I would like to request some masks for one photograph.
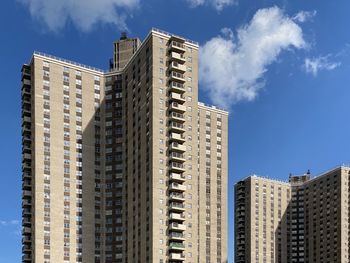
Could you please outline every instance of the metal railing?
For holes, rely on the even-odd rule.
[[[108,70],[104,70],[94,67],[86,65],[80,63],[65,59],[51,55],[47,54],[42,52],[34,51],[34,55],[37,55],[45,57],[56,60],[76,66],[91,70],[96,71],[102,73],[106,73],[111,72]]]
[[[163,30],[161,30],[157,28],[152,28],[152,31],[163,34],[167,36],[172,37],[170,36],[181,38],[179,39],[184,39],[185,41],[194,45],[199,46],[199,43],[195,41],[188,39],[185,38],[174,34],[172,34]]]

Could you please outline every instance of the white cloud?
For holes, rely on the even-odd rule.
[[[333,62],[329,61],[329,57],[332,55],[328,55],[326,56],[322,56],[314,58],[306,58],[304,62],[304,68],[306,72],[312,74],[313,76],[317,76],[318,72],[321,70],[329,70],[327,71],[333,70],[340,66],[342,64],[339,62]]]
[[[45,23],[49,30],[57,31],[63,28],[68,21],[70,21],[79,29],[83,31],[89,31],[96,23],[106,23],[113,24],[124,30],[127,28],[125,22],[126,18],[131,11],[138,7],[139,0],[62,0],[18,0],[28,6],[30,12],[33,18],[37,19]]]
[[[0,226],[4,226],[17,225],[19,224],[19,221],[17,220],[10,220],[8,221],[4,220],[0,220]]]
[[[240,101],[250,101],[255,99],[259,91],[264,85],[263,77],[269,65],[276,61],[281,51],[292,47],[300,49],[306,47],[301,28],[290,18],[283,14],[282,10],[277,7],[258,10],[250,22],[250,23],[238,29],[236,40],[229,34],[225,36],[218,36],[213,38],[200,47],[200,81],[209,92],[209,94],[214,103],[227,108],[231,105]],[[223,31],[227,32],[227,28]]]
[[[187,0],[187,2],[189,2],[191,6],[192,7],[196,7],[202,5],[209,5],[213,6],[216,10],[220,11],[226,6],[230,6],[237,2],[234,0]]]
[[[316,16],[317,12],[318,11],[314,10],[312,11],[301,11],[296,14],[293,18],[293,20],[294,20],[298,22],[303,23],[311,19],[315,16]]]

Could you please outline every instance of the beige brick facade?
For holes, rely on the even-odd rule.
[[[198,43],[153,28],[141,45],[137,39],[121,39],[114,44],[115,58],[111,71],[104,71],[40,53],[34,53],[31,62],[22,69],[23,157],[23,226],[23,262],[85,262],[188,262],[227,262],[227,170],[228,112],[198,102]]]
[[[237,182],[235,186],[235,262],[342,262],[349,262],[349,199],[350,191],[349,184],[350,168],[346,166],[341,166],[311,179],[310,173],[299,176],[290,176],[288,183],[278,181],[255,176],[251,176],[244,180]]]

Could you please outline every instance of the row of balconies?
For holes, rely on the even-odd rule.
[[[170,63],[169,68],[170,92],[169,116],[170,122],[170,135],[169,137],[171,142],[169,146],[169,165],[170,171],[169,178],[171,183],[169,185],[169,213],[170,211],[169,218],[171,223],[169,225],[169,258],[170,262],[181,262],[185,260],[184,254],[182,253],[185,249],[183,242],[185,238],[182,232],[186,230],[186,225],[182,224],[185,220],[184,212],[185,208],[184,203],[186,186],[182,184],[185,180],[183,173],[186,170],[184,165],[185,159],[184,153],[186,150],[186,146],[181,143],[185,143],[185,137],[181,134],[186,131],[184,125],[186,108],[183,104],[186,100],[182,94],[185,92],[184,82],[186,81],[184,74],[186,71],[186,66],[182,65],[187,61],[183,54],[185,51],[185,47],[182,43],[173,40],[169,45],[170,51]],[[174,253],[175,251],[179,253]]]

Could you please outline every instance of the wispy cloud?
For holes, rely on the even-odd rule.
[[[311,11],[301,11],[296,14],[293,18],[293,20],[298,22],[303,23],[310,20],[314,17],[316,16],[317,12],[318,11],[315,10]]]
[[[332,55],[330,53],[329,55],[312,58],[306,58],[303,66],[306,72],[312,74],[313,76],[317,76],[318,72],[324,70],[330,71],[335,69],[341,65],[341,62],[333,62],[329,60]]]
[[[10,226],[17,225],[19,224],[19,220],[0,220],[0,226]]]
[[[195,7],[203,5],[209,5],[215,8],[216,10],[221,11],[224,7],[232,5],[236,3],[236,0],[186,0],[190,5],[191,7]]]
[[[240,101],[250,101],[255,99],[259,91],[264,85],[264,73],[268,70],[268,66],[277,60],[280,53],[293,47],[298,49],[305,48],[307,45],[303,38],[303,32],[299,25],[291,18],[285,15],[282,10],[277,7],[272,7],[258,10],[250,22],[238,29],[236,39],[228,28],[223,30],[224,34],[213,38],[200,47],[200,78],[201,82],[208,91],[213,102],[227,108]]]
[[[57,31],[63,28],[69,20],[79,29],[83,31],[88,31],[95,25],[99,23],[113,24],[119,27],[120,29],[125,30],[127,27],[125,22],[127,17],[139,4],[139,0],[59,0],[17,0],[27,5],[32,16],[32,17],[44,23],[50,31]]]

